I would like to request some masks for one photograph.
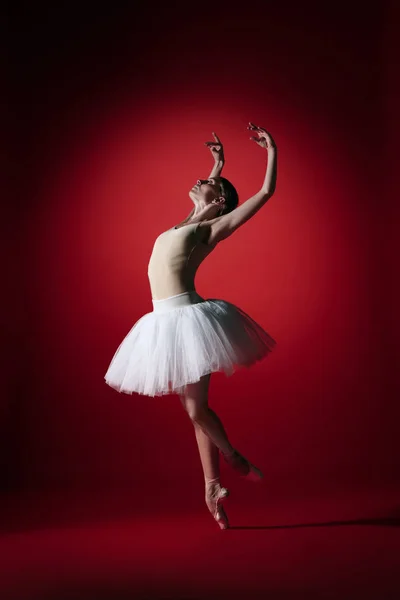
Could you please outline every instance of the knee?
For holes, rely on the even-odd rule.
[[[192,405],[186,408],[186,410],[188,415],[190,419],[194,424],[203,422],[205,418],[207,410],[206,408],[197,406],[196,405]]]

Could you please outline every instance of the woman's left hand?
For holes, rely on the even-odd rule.
[[[247,129],[255,131],[255,133],[260,137],[251,137],[250,139],[252,140],[262,147],[268,150],[272,148],[276,148],[276,145],[271,135],[263,128],[257,126],[250,121]]]
[[[215,162],[220,162],[218,163],[224,162],[224,152],[222,143],[218,137],[215,132],[212,132],[215,139],[214,143],[211,141],[205,142],[205,144],[210,150],[215,160]]]

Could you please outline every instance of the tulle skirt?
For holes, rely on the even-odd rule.
[[[209,373],[220,371],[230,376],[240,367],[249,367],[269,354],[276,344],[275,340],[245,312],[230,302],[219,299],[204,299],[194,291],[189,291],[161,300],[153,300],[153,311],[144,315],[137,321],[118,347],[105,375],[105,382],[117,391],[129,394],[136,393],[154,397],[166,394],[184,394],[186,385],[200,380],[201,377]]]

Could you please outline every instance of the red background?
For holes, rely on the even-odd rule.
[[[201,296],[225,298],[243,308],[279,342],[273,354],[250,370],[241,370],[228,379],[222,373],[211,376],[210,403],[223,420],[232,442],[265,470],[271,486],[300,487],[393,484],[399,468],[395,354],[396,347],[394,279],[395,255],[390,239],[398,199],[391,195],[388,122],[392,99],[385,88],[388,69],[385,27],[373,34],[385,13],[360,15],[358,11],[285,9],[257,2],[250,11],[213,5],[189,16],[190,6],[137,13],[119,10],[62,14],[59,8],[28,14],[20,25],[21,41],[15,103],[16,160],[11,163],[18,200],[6,208],[8,233],[14,252],[4,265],[14,296],[3,316],[9,336],[3,387],[2,483],[6,489],[135,486],[137,477],[156,487],[185,477],[187,484],[201,485],[202,477],[192,427],[176,396],[154,398],[120,395],[105,384],[103,377],[114,351],[135,321],[152,307],[146,267],[156,235],[184,218],[193,207],[187,193],[196,178],[208,175],[212,162],[204,143],[215,129],[225,144],[225,174],[238,189],[241,202],[258,190],[264,177],[265,153],[249,140],[246,124],[250,120],[270,130],[279,148],[277,191],[265,207],[219,248],[199,270],[196,285]]]
[[[398,35],[394,4],[316,3],[277,3],[254,1],[236,6],[226,2],[92,6],[85,4],[19,6],[10,20],[10,62],[12,78],[8,105],[3,117],[9,137],[2,150],[10,187],[2,213],[3,321],[3,392],[0,405],[0,522],[0,596],[17,600],[70,599],[74,582],[85,600],[113,600],[145,596],[181,598],[248,597],[297,598],[398,598],[399,540],[398,348],[400,296],[398,282],[398,94],[394,84],[399,64],[394,51]],[[216,250],[199,269],[195,287],[202,296],[222,298],[235,303],[257,320],[278,342],[273,354],[250,370],[242,369],[227,379],[221,372],[211,377],[209,404],[219,414],[234,445],[266,473],[263,484],[253,488],[222,465],[223,483],[232,489],[227,510],[234,530],[221,533],[204,506],[203,478],[193,428],[176,395],[157,397],[119,394],[104,383],[104,374],[119,343],[137,320],[152,308],[146,269],[156,235],[187,217],[193,205],[187,194],[196,179],[208,176],[213,162],[205,144],[214,129],[225,143],[225,174],[238,189],[241,203],[259,189],[265,173],[265,152],[250,141],[246,126],[250,120],[270,130],[279,148],[277,192],[262,210]]]

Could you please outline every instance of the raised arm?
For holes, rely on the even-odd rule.
[[[224,155],[224,151],[222,143],[218,137],[215,132],[212,132],[215,140],[214,142],[204,142],[209,148],[214,159],[214,165],[210,173],[209,178],[220,177],[223,167],[225,163]]]
[[[253,216],[268,200],[272,196],[275,191],[277,178],[277,147],[272,137],[266,130],[251,123],[250,122],[248,129],[252,130],[259,136],[250,138],[263,148],[267,150],[267,164],[265,177],[260,190],[253,196],[229,213],[215,219],[211,226],[211,230],[208,243],[216,243],[226,238]]]

